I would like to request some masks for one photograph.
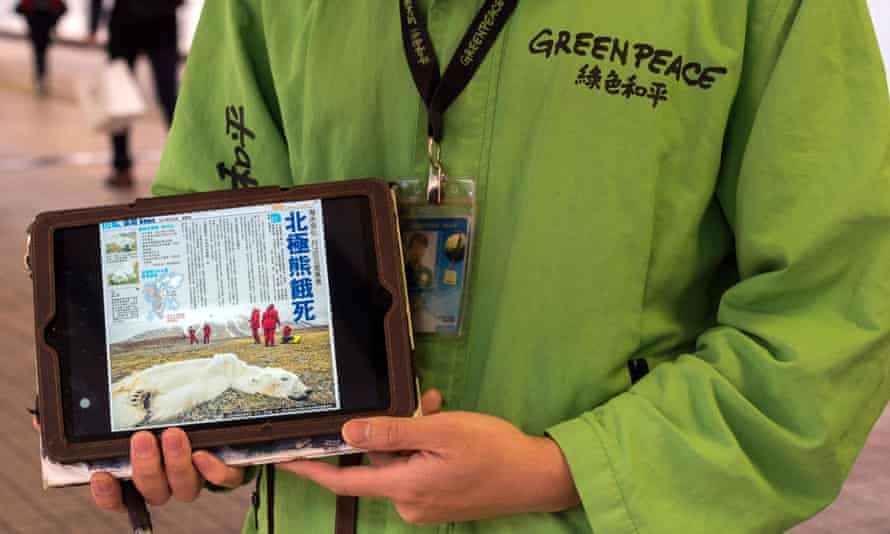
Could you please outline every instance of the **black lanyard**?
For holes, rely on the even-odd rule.
[[[400,12],[404,50],[415,83],[428,111],[428,134],[436,144],[440,143],[443,135],[443,114],[468,84],[472,78],[516,7],[519,0],[487,0],[475,17],[443,74],[440,76],[440,69],[424,17],[418,8],[415,0],[398,0]]]

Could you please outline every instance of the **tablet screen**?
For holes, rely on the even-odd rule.
[[[383,317],[389,303],[377,280],[369,211],[366,197],[267,204],[106,222],[93,226],[66,229],[55,234],[57,315],[50,334],[61,358],[66,433],[72,441],[108,438],[150,428],[225,426],[271,418],[300,418],[314,415],[386,408],[388,395]]]
[[[112,432],[157,426],[186,425],[299,413],[335,410],[340,407],[321,200],[261,205],[101,223],[100,242],[111,428]]]

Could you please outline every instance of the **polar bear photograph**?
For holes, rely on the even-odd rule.
[[[329,325],[292,324],[292,334],[299,336],[299,342],[282,343],[283,332],[275,332],[275,345],[258,344],[251,333],[249,315],[230,314],[220,317],[209,316],[171,324],[164,321],[147,321],[109,344],[109,373],[110,417],[113,431],[150,427],[182,425],[276,415],[334,410],[339,407],[338,383],[331,332]]]
[[[232,353],[215,354],[212,358],[202,358],[161,364],[131,374],[124,379],[112,384],[111,391],[113,430],[170,422],[178,422],[182,415],[200,404],[212,401],[230,389],[251,394],[260,394],[275,398],[296,401],[305,401],[313,390],[304,384],[296,374],[279,368],[265,368],[245,363]]]

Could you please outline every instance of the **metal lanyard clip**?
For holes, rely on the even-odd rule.
[[[444,184],[447,178],[441,159],[441,145],[435,141],[431,136],[428,140],[428,153],[430,164],[430,169],[427,188],[427,200],[429,204],[438,205],[442,203]]]

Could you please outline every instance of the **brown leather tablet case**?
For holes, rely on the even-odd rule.
[[[46,342],[45,331],[55,314],[53,235],[56,230],[110,221],[281,202],[355,196],[368,197],[373,223],[372,235],[375,243],[379,283],[392,296],[390,308],[384,317],[385,343],[387,351],[390,404],[387,409],[371,413],[323,415],[297,420],[267,420],[257,423],[246,420],[243,425],[188,430],[194,448],[254,443],[286,438],[314,436],[339,432],[343,422],[360,415],[410,416],[415,412],[418,401],[412,357],[413,346],[395,199],[387,183],[379,179],[361,179],[292,187],[267,187],[247,190],[208,192],[137,200],[131,204],[40,213],[31,225],[27,262],[32,272],[33,281],[41,437],[45,453],[56,462],[72,462],[125,456],[129,454],[128,439],[124,437],[105,441],[75,442],[67,438],[64,426],[60,364],[57,352]]]

